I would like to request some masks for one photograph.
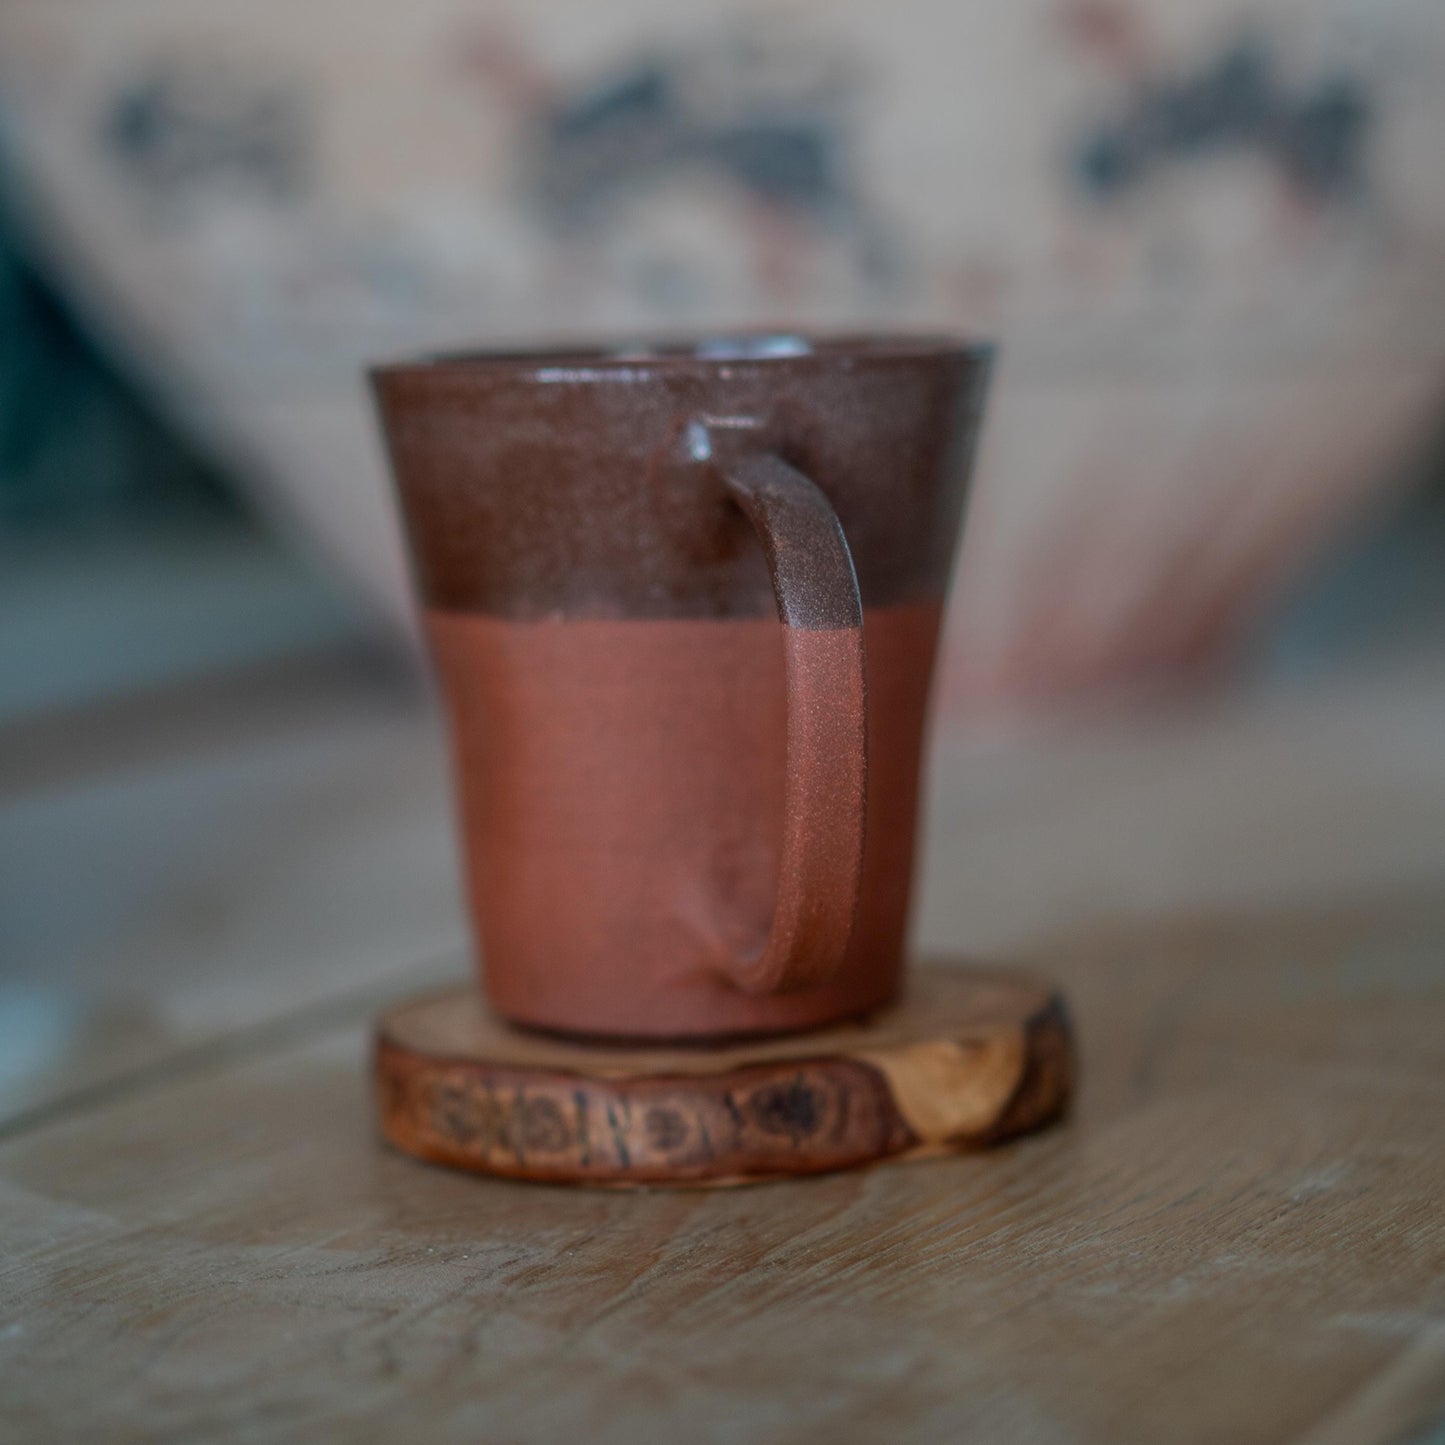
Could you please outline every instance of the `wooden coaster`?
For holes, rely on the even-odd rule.
[[[1051,987],[1026,975],[947,966],[915,969],[904,1001],[870,1020],[817,1033],[713,1048],[650,1048],[574,1044],[515,1030],[491,1014],[470,985],[395,1005],[377,1023],[374,1060],[380,1127],[387,1141],[419,1158],[480,1173],[556,1183],[723,1185],[849,1168],[880,1161],[987,1146],[1040,1127],[1063,1114],[1073,1080],[1070,1032],[1064,1001]]]

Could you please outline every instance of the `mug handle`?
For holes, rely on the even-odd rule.
[[[834,507],[814,483],[775,454],[762,452],[714,459],[729,492],[753,525],[764,550],[783,630],[786,697],[785,783],[780,873],[774,915],[766,942],[753,956],[733,956],[726,967],[731,981],[753,994],[781,993],[826,983],[839,969],[853,932],[861,886],[868,760],[866,680],[862,606],[851,553]]]

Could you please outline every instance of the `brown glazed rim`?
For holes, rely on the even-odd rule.
[[[821,336],[798,332],[757,331],[649,341],[590,341],[553,347],[481,349],[427,354],[379,364],[369,370],[373,381],[448,374],[478,380],[490,378],[559,383],[605,379],[634,380],[653,374],[719,373],[737,370],[800,369],[904,364],[949,358],[983,365],[991,361],[997,348],[992,342],[937,335],[897,333]]]

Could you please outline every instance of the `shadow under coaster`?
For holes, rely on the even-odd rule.
[[[914,969],[902,1002],[862,1022],[807,1034],[706,1047],[619,1046],[561,1041],[514,1029],[492,1014],[471,984],[398,1004],[378,1019],[373,1065],[381,1132],[392,1145],[422,1159],[478,1173],[542,1182],[616,1185],[722,1185],[817,1173],[993,1145],[1056,1120],[1068,1106],[1073,1076],[1071,1033],[1063,997],[1037,978],[1011,971],[935,966]]]

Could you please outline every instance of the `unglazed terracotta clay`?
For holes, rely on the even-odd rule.
[[[775,336],[659,349],[454,357],[378,369],[374,379],[452,731],[469,892],[491,1003],[512,1022],[577,1034],[633,1038],[711,1038],[812,1028],[875,1010],[896,995],[903,962],[927,696],[988,369],[988,348],[904,337],[817,343]]]

